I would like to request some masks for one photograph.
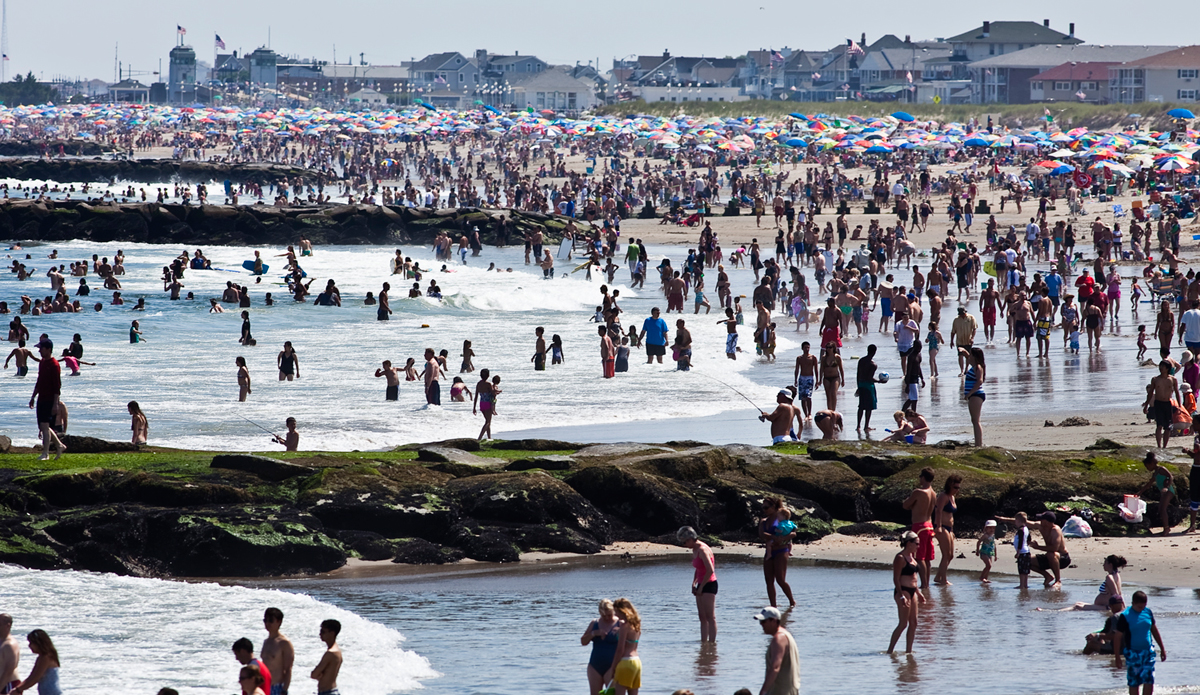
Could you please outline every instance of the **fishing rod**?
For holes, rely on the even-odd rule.
[[[244,417],[239,415],[238,417],[248,422],[271,435],[276,438],[280,438],[278,434],[274,433],[274,432],[263,427],[257,423]]]
[[[736,393],[752,405],[757,410],[761,413],[765,414],[766,413],[751,400],[740,391],[723,381],[702,372],[696,372],[700,375],[706,377],[723,385]]]

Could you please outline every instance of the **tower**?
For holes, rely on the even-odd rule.
[[[249,68],[249,79],[252,84],[267,89],[275,89],[277,84],[277,71],[278,55],[268,47],[259,47],[248,56]]]
[[[195,101],[196,93],[195,85],[196,79],[196,53],[190,46],[178,45],[171,50],[169,56],[169,70],[167,90],[167,98],[169,103],[189,103]]]

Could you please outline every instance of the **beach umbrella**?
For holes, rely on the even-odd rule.
[[[892,117],[900,121],[905,122],[914,122],[916,119],[912,115],[902,111],[898,111],[891,114]]]
[[[985,140],[978,137],[974,137],[966,140],[962,143],[965,146],[987,147],[990,144]]]
[[[1050,174],[1055,175],[1061,175],[1070,173],[1075,171],[1075,167],[1067,164],[1061,164],[1050,170]]]
[[[807,147],[807,142],[800,138],[790,138],[782,142],[785,145],[791,147]]]
[[[1185,108],[1175,108],[1167,112],[1167,115],[1173,118],[1186,119],[1194,119],[1195,117],[1191,111]]]

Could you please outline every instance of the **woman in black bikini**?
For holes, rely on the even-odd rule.
[[[938,570],[933,581],[935,584],[950,585],[946,575],[950,563],[953,558],[955,541],[954,528],[954,515],[957,510],[956,503],[956,496],[961,486],[962,476],[956,473],[949,476],[944,485],[944,491],[935,498],[933,513],[933,520],[935,532],[935,537],[939,545],[941,558]]]
[[[918,619],[918,605],[926,600],[918,586],[918,569],[914,555],[919,543],[918,535],[910,530],[901,535],[901,552],[896,555],[893,562],[894,597],[898,610],[898,624],[893,632],[887,652],[892,654],[901,635],[907,629],[906,646],[906,653],[911,653]]]
[[[776,606],[776,582],[783,591],[791,606],[797,605],[786,578],[788,563],[795,532],[782,537],[774,535],[775,528],[780,510],[785,507],[782,498],[775,497],[765,499],[763,505],[763,517],[758,526],[759,537],[765,542],[765,551],[763,566],[770,606]]]

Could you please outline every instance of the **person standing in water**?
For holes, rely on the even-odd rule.
[[[638,653],[638,647],[641,635],[641,621],[639,613],[627,598],[619,598],[614,604],[614,610],[622,622],[618,635],[618,644],[613,661],[605,675],[604,681],[614,681],[614,695],[637,695],[641,682],[642,665]]]
[[[384,282],[382,288],[378,295],[377,320],[382,321],[387,321],[393,312],[390,308],[389,299],[390,283]]]
[[[402,368],[393,367],[391,360],[383,360],[381,369],[377,369],[375,373],[375,378],[386,377],[385,401],[398,401],[399,374],[403,372]]]
[[[148,440],[148,422],[147,418],[140,408],[138,401],[130,401],[127,405],[127,409],[131,416],[132,443],[136,445],[145,445]]]
[[[264,664],[273,675],[271,692],[267,695],[286,695],[290,687],[294,662],[294,647],[291,641],[280,631],[284,616],[280,608],[270,607],[264,611],[264,626],[268,634],[260,651],[260,656]],[[288,421],[295,422],[290,417]]]
[[[929,583],[931,564],[935,556],[933,541],[935,532],[932,521],[932,515],[936,495],[931,487],[934,477],[934,469],[927,467],[920,470],[918,487],[911,492],[909,496],[902,504],[903,509],[911,510],[911,530],[918,535],[919,543],[915,557],[920,572],[921,588],[927,588]]]
[[[424,385],[427,404],[440,406],[440,388],[439,379],[441,375],[441,368],[435,352],[432,348],[427,348],[424,354],[424,358],[426,362],[422,376],[424,379]]]
[[[717,626],[715,614],[715,603],[718,587],[715,569],[715,559],[712,549],[705,543],[699,540],[696,532],[691,526],[684,526],[677,531],[677,539],[686,547],[693,551],[692,564],[695,570],[691,587],[691,591],[695,598],[699,617],[702,642],[715,642],[717,634]]]
[[[544,327],[538,326],[535,330],[536,339],[535,348],[535,352],[531,360],[534,364],[535,371],[545,371],[546,363],[546,342],[544,336]]]
[[[489,369],[481,369],[480,374],[480,380],[476,386],[473,402],[473,415],[482,412],[484,419],[484,424],[481,429],[478,439],[492,438],[491,423],[494,412],[495,395],[492,384],[488,380],[490,373]]]
[[[955,537],[954,532],[954,516],[957,511],[956,499],[961,487],[962,475],[955,473],[948,476],[944,485],[944,491],[935,498],[933,516],[935,532],[935,536],[941,552],[941,560],[933,581],[937,584],[950,586],[947,575],[949,565],[954,556]]]
[[[321,659],[309,676],[317,682],[318,695],[338,695],[337,684],[336,680],[343,662],[343,654],[335,642],[341,630],[341,625],[339,621],[330,619],[321,622],[319,636],[327,648]]]
[[[776,607],[766,607],[753,617],[760,623],[764,633],[771,637],[766,654],[766,670],[763,684],[758,695],[800,695],[800,666],[797,646],[791,633],[782,626],[783,615]]]
[[[61,366],[53,356],[53,343],[47,338],[42,338],[36,346],[40,353],[39,373],[28,407],[35,410],[35,399],[37,422],[42,438],[42,453],[38,460],[48,460],[50,443],[52,440],[56,445],[55,461],[67,450],[53,430],[55,412],[58,406],[61,390]]]
[[[279,381],[291,381],[295,378],[300,379],[298,358],[291,342],[286,340],[282,351],[277,356],[277,364],[279,371]]]
[[[892,654],[901,635],[907,631],[906,642],[906,653],[911,653],[917,627],[919,611],[918,605],[926,600],[918,585],[919,562],[916,558],[920,542],[918,535],[910,530],[901,535],[900,542],[902,549],[894,558],[893,563],[894,600],[898,610],[898,624],[892,634],[887,653]]]
[[[299,434],[297,428],[297,420],[293,417],[288,417],[285,422],[287,429],[287,434],[281,438],[279,435],[273,435],[273,439],[277,443],[285,446],[285,450],[289,452],[294,452],[298,450],[299,438]]]
[[[30,675],[13,688],[7,691],[15,695],[20,695],[37,685],[39,695],[62,695],[62,690],[59,681],[60,660],[56,649],[50,637],[44,630],[36,629],[29,633],[28,640],[30,649],[37,657]]]
[[[591,645],[592,649],[588,664],[587,673],[589,688],[589,695],[598,695],[605,686],[604,677],[614,660],[619,638],[618,633],[621,623],[615,614],[612,600],[602,599],[598,606],[600,619],[592,621],[581,638],[581,646]]]
[[[767,585],[767,595],[771,606],[776,606],[776,583],[782,589],[791,607],[796,605],[790,586],[786,579],[789,559],[795,534],[794,528],[787,534],[779,535],[780,514],[785,508],[785,502],[780,497],[770,497],[763,501],[763,517],[760,521],[757,529],[759,537],[765,544],[763,564],[764,575]]]
[[[11,633],[13,618],[7,614],[0,614],[0,693],[8,693],[21,683],[17,672],[20,658],[20,649],[18,641]]]
[[[238,368],[237,379],[239,386],[239,402],[246,401],[247,396],[251,394],[251,379],[246,360],[243,356],[239,356],[234,360]]]

